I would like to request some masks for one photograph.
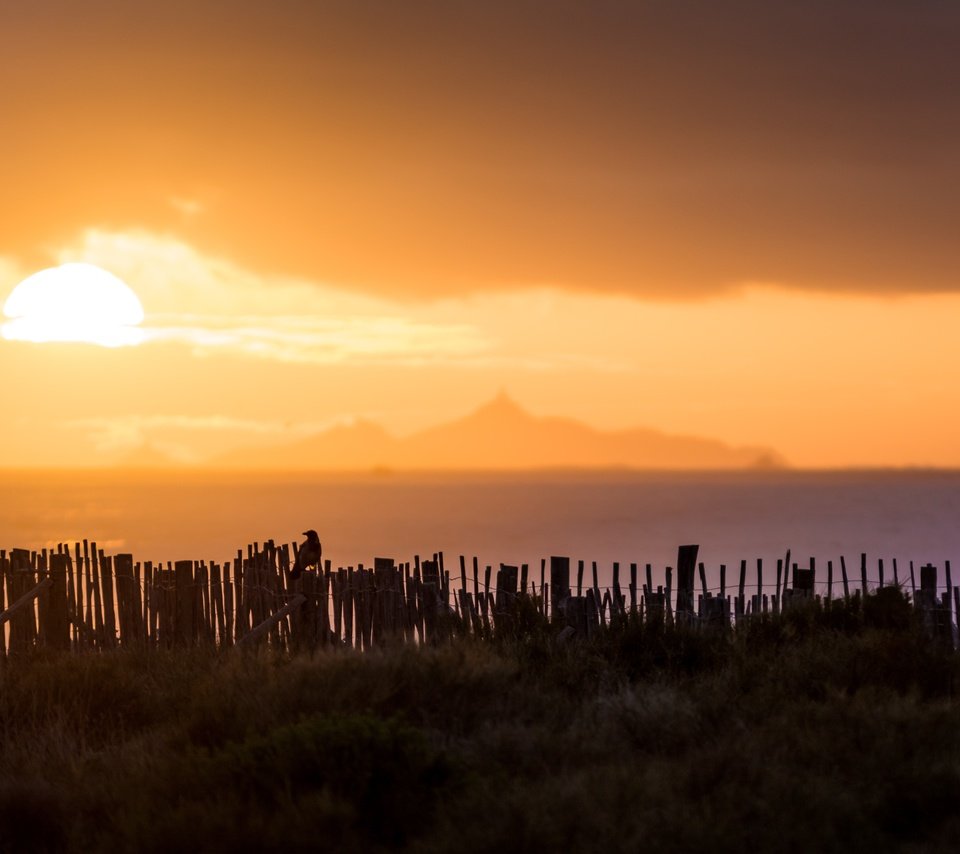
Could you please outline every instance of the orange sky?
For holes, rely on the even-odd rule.
[[[63,261],[88,260],[116,273],[140,296],[148,341],[134,349],[0,341],[5,410],[0,465],[95,462],[148,443],[179,459],[195,461],[224,448],[296,438],[330,424],[366,416],[402,433],[466,412],[504,386],[533,412],[571,415],[602,427],[637,425],[774,447],[795,465],[957,465],[960,266],[955,233],[960,216],[960,12],[945,3],[605,3],[505,3],[204,3],[38,2],[0,8],[0,302],[27,274]]]

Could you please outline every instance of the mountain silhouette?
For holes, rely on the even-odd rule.
[[[693,469],[729,469],[784,466],[779,454],[767,448],[737,448],[712,439],[667,434],[656,430],[641,428],[603,432],[570,418],[533,416],[502,391],[492,400],[466,416],[401,438],[394,437],[378,425],[365,421],[330,429],[291,444],[230,452],[210,461],[213,466],[229,468],[295,470],[416,469],[422,470],[584,468]]]

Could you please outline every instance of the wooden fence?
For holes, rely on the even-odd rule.
[[[629,576],[622,580],[619,563],[612,564],[612,584],[600,587],[597,563],[577,562],[574,579],[569,557],[542,559],[538,568],[500,564],[497,570],[461,556],[452,577],[442,553],[405,563],[377,557],[372,565],[332,569],[330,562],[291,580],[291,552],[296,559],[296,545],[252,544],[225,563],[186,560],[169,563],[135,562],[131,554],[108,555],[87,540],[53,550],[0,550],[0,657],[43,647],[64,650],[98,650],[125,647],[268,645],[287,652],[328,647],[370,648],[390,643],[436,643],[457,635],[490,636],[493,632],[515,630],[524,617],[550,621],[560,638],[588,637],[601,628],[631,619],[720,629],[766,613],[775,614],[803,599],[859,598],[873,588],[895,585],[910,594],[932,636],[956,642],[955,614],[960,614],[960,590],[952,585],[949,561],[945,563],[945,587],[939,583],[937,566],[919,566],[919,591],[912,561],[902,579],[895,560],[888,578],[881,559],[876,577],[868,578],[867,555],[861,555],[858,577],[849,578],[845,559],[827,562],[826,580],[818,577],[815,559],[801,567],[787,556],[777,562],[774,585],[765,584],[762,559],[755,562],[755,576],[748,578],[748,561],[740,562],[738,584],[728,588],[726,566],[719,566],[719,586],[708,587],[706,570],[695,545],[679,547],[676,570],[666,566],[662,583],[655,587],[652,566],[646,563],[641,577],[636,563],[629,564]]]

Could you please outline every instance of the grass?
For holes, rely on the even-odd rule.
[[[627,623],[586,643],[557,646],[548,628],[521,613],[514,636],[482,641],[459,640],[441,648],[281,657],[203,651],[41,656],[6,661],[0,671],[0,851],[308,850],[513,851],[852,850],[954,851],[960,840],[960,655],[927,641],[903,597],[887,595],[852,606],[799,608],[781,617],[754,621],[737,633],[714,635]]]

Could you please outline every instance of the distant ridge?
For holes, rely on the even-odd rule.
[[[290,444],[229,452],[208,461],[211,466],[243,469],[348,470],[381,469],[424,470],[508,470],[562,468],[710,469],[778,468],[786,464],[776,452],[768,448],[734,447],[713,439],[669,434],[641,427],[617,431],[600,431],[573,419],[530,415],[503,391],[493,399],[463,418],[426,429],[405,438],[396,438],[381,427],[368,421],[335,427]]]

